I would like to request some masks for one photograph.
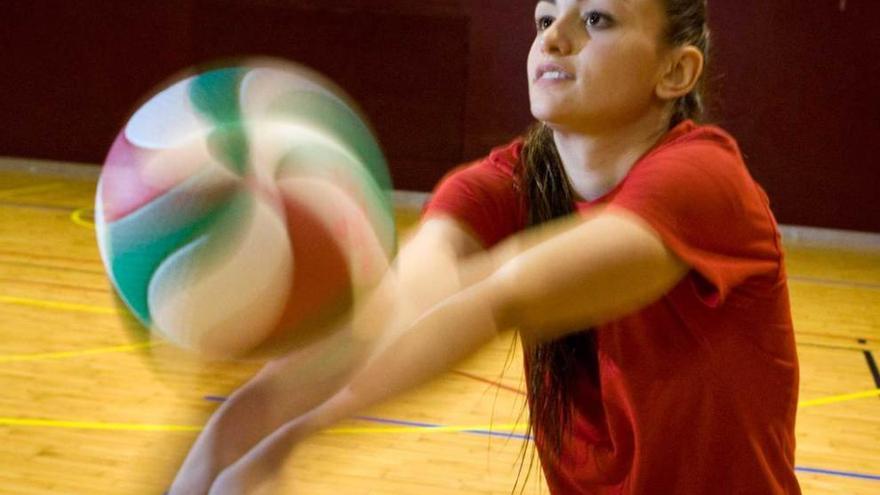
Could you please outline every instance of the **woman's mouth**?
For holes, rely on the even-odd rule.
[[[549,81],[553,82],[557,81],[574,80],[574,75],[558,64],[547,63],[539,66],[536,72],[536,76],[535,81]]]

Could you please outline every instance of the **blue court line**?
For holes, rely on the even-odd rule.
[[[880,475],[817,468],[802,466],[797,466],[794,470],[802,472],[832,476],[876,481],[880,481]],[[379,423],[407,426],[422,427],[428,428],[435,427],[443,427],[441,425],[426,423],[396,420],[366,416],[356,416],[355,419]],[[531,441],[533,439],[529,436],[512,433],[505,433],[482,430],[469,430],[464,432],[466,433],[485,435],[500,436],[507,438],[514,438]]]
[[[427,428],[440,428],[445,425],[398,420],[366,416],[355,416],[354,419],[378,423],[405,426],[409,426]],[[460,432],[471,434],[485,436],[497,436],[505,438],[511,438],[523,440],[531,440],[531,436],[508,432],[500,432],[488,430],[464,430]]]
[[[875,481],[880,481],[880,475],[847,471],[826,469],[803,466],[796,466],[794,471],[837,477]],[[399,420],[367,416],[355,416],[354,419],[378,423],[405,426],[432,428],[443,427],[443,425],[428,423]],[[513,433],[495,432],[487,430],[466,430],[461,433],[465,433],[484,436],[497,436],[510,439],[511,438],[530,441],[533,440],[531,436]],[[226,398],[217,396],[204,396],[205,400],[223,402]]]
[[[880,475],[869,474],[845,471],[816,468],[802,466],[795,467],[796,472],[797,471],[815,474],[821,474],[825,475],[849,478],[860,479],[875,481],[880,481]]]
[[[387,424],[401,426],[407,426],[425,428],[442,428],[446,425],[399,420],[366,416],[355,416],[354,419],[383,424]],[[531,436],[509,432],[503,432],[479,429],[477,430],[462,430],[461,433],[465,433],[483,436],[493,436],[531,441]],[[210,396],[204,396],[205,400],[216,402],[224,402],[227,398],[220,396]]]

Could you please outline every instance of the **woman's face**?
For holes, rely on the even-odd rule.
[[[544,0],[537,2],[535,14],[537,33],[528,57],[529,89],[532,113],[536,119],[546,122],[552,127],[587,132],[601,131],[632,122],[643,116],[652,106],[665,104],[655,95],[655,89],[664,71],[663,31],[665,27],[665,15],[659,0]]]

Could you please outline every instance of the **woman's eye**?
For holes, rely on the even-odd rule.
[[[594,11],[589,11],[584,18],[585,25],[589,28],[604,28],[608,27],[613,23],[612,18],[606,14],[600,12]]]
[[[547,16],[542,16],[537,18],[535,22],[536,22],[536,27],[539,32],[545,30],[551,26],[554,21],[553,17]]]

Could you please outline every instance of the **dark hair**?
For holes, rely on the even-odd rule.
[[[569,433],[576,373],[588,373],[593,384],[598,387],[600,383],[596,336],[592,328],[581,332],[573,333],[551,342],[537,343],[522,342],[526,359],[526,383],[528,391],[529,430],[538,442],[545,446],[545,452],[558,456],[561,452],[564,438]],[[518,167],[517,182],[528,212],[528,226],[534,226],[569,214],[574,211],[574,192],[566,174],[554,143],[552,130],[542,123],[536,123],[529,130],[525,139],[521,162]],[[664,4],[668,22],[664,40],[674,46],[693,45],[703,52],[704,58],[708,59],[709,39],[706,0],[661,0]],[[669,129],[686,119],[699,119],[703,114],[702,85],[701,81],[694,91],[676,101],[670,118]]]
[[[667,17],[666,42],[673,46],[693,45],[701,51],[704,59],[704,64],[708,66],[710,51],[710,30],[708,26],[707,5],[705,0],[664,0]],[[695,89],[675,102],[673,114],[670,123],[670,128],[687,119],[699,120],[704,114],[705,110],[704,101],[707,77],[700,78]]]

